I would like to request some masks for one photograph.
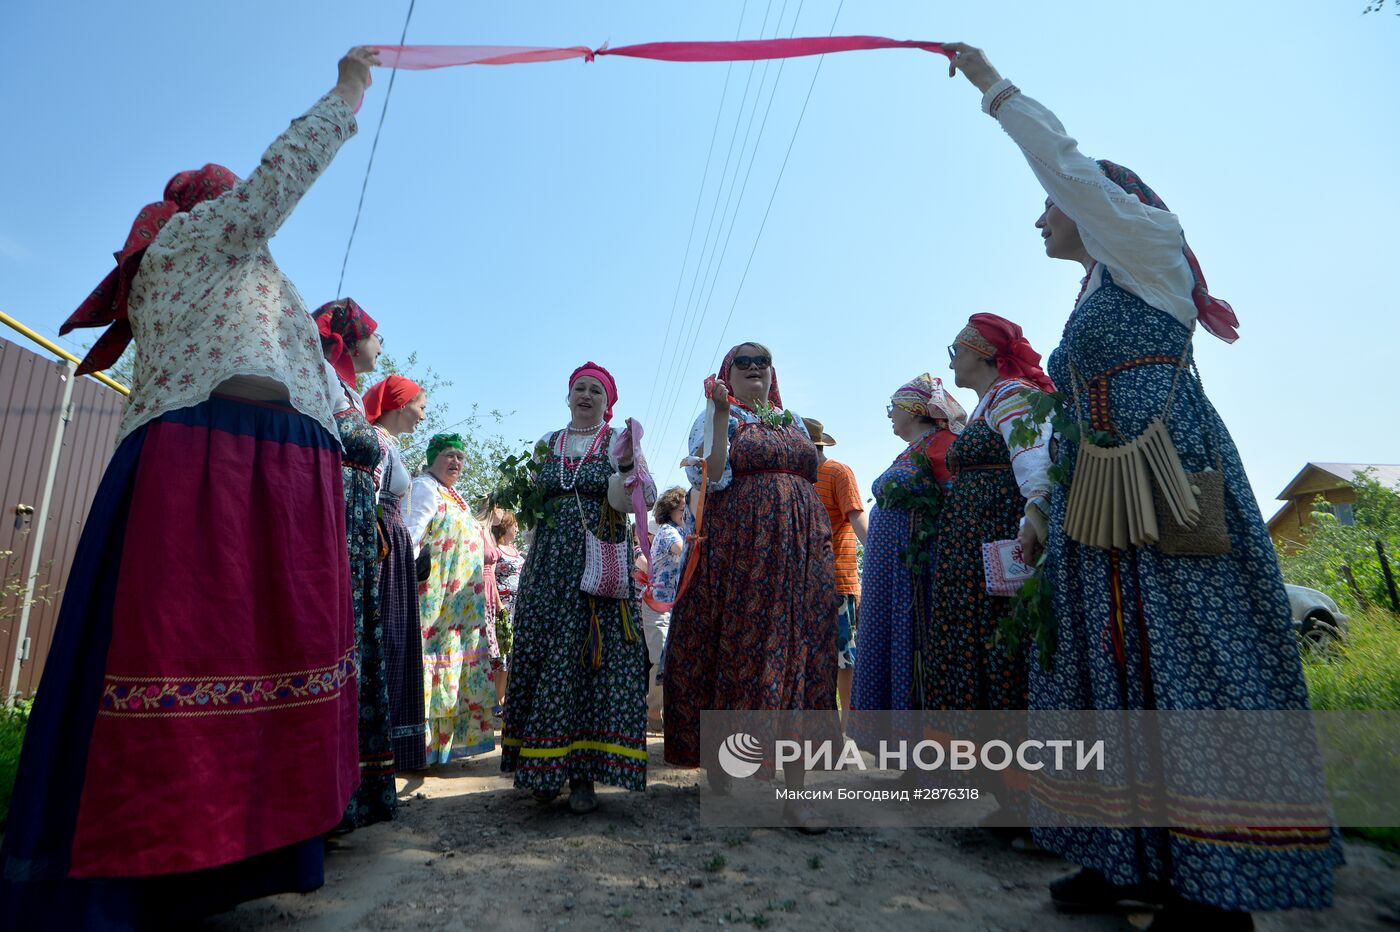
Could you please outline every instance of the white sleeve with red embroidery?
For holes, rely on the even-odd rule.
[[[1151,306],[1167,312],[1189,328],[1198,315],[1191,296],[1194,280],[1183,253],[1184,241],[1180,221],[1174,213],[1147,206],[1105,176],[1097,163],[1079,150],[1078,145],[1051,111],[1004,79],[985,91],[982,109],[992,115],[1020,148],[1051,201],[1076,223],[1087,253],[1110,270],[1116,282]],[[1101,274],[1098,269],[1086,293],[1097,288]]]
[[[1051,492],[1049,447],[1051,428],[1048,421],[1040,425],[1035,441],[1028,445],[1012,443],[1011,435],[1017,421],[1031,412],[1025,391],[1036,389],[1024,383],[1010,382],[995,387],[987,396],[984,409],[987,422],[1000,434],[1007,444],[1014,476],[1027,505],[1036,507],[1048,517]]]

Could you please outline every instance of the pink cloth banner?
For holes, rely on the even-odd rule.
[[[559,47],[407,45],[369,45],[380,52],[380,67],[420,70],[467,65],[498,65],[558,61],[579,58],[591,61],[597,56],[622,56],[662,61],[689,62],[749,61],[810,56],[837,52],[897,48],[913,48],[953,57],[939,42],[900,40],[871,36],[832,36],[758,40],[643,43],[615,48]]]

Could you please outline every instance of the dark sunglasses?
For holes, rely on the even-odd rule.
[[[770,367],[772,363],[772,358],[768,355],[759,355],[755,356],[742,355],[734,357],[733,365],[746,370],[751,368],[766,369]]]

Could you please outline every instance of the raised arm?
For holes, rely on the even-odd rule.
[[[1009,81],[1002,78],[981,50],[955,42],[947,47],[958,54],[950,66],[950,75],[960,71],[983,93],[982,106],[1018,145],[1051,202],[1074,221],[1089,256],[1114,270],[1127,272],[1150,287],[1190,292],[1191,276],[1182,253],[1183,241],[1181,224],[1175,213],[1150,207],[1106,177],[1097,163],[1079,150],[1078,145],[1051,111],[1020,91]]]
[[[369,67],[378,61],[377,51],[355,47],[340,60],[337,84],[269,146],[254,171],[221,197],[196,206],[186,222],[187,235],[214,236],[223,249],[245,255],[273,237],[314,182],[323,173],[343,143],[358,131],[354,112],[370,82]]]

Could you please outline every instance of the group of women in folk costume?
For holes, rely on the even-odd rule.
[[[393,815],[393,770],[460,758],[492,747],[492,653],[483,532],[455,487],[465,458],[461,437],[438,434],[429,445],[427,471],[408,487],[392,441],[422,418],[417,386],[384,383],[369,405],[353,389],[377,353],[376,322],[349,298],[325,304],[313,318],[268,253],[267,242],[350,135],[376,52],[357,48],[340,61],[338,84],[274,142],[247,180],[217,165],[179,174],[136,219],[114,270],[64,326],[109,326],[80,372],[110,365],[134,337],[137,374],[115,451],[87,521],[25,741],[3,846],[0,915],[12,925],[174,924],[251,897],[321,885],[324,833]],[[1191,366],[1196,326],[1233,341],[1234,313],[1210,294],[1176,216],[1132,171],[1084,156],[1052,113],[999,76],[979,50],[952,42],[953,63],[983,94],[983,107],[1017,143],[1049,197],[1036,224],[1050,257],[1082,263],[1086,276],[1048,370],[1073,416],[1107,445],[1133,443],[1160,417],[1187,471],[1218,474],[1225,548],[1206,556],[1147,545],[1100,549],[1071,536],[1066,485],[1048,481],[1051,457],[1071,483],[1087,448],[1080,439],[1010,431],[1026,411],[1024,391],[1052,386],[1016,325],[993,315],[975,314],[950,347],[955,381],[980,396],[967,420],[931,377],[896,391],[890,418],[909,449],[878,482],[867,600],[884,586],[890,604],[869,608],[855,701],[936,709],[1307,710],[1308,701],[1276,559],[1233,443]],[[701,710],[834,710],[836,598],[829,527],[815,489],[817,453],[800,420],[783,407],[770,350],[748,342],[732,348],[706,390],[711,406],[691,431],[691,482],[708,487],[708,512],[674,606],[665,675],[665,759],[680,766],[702,766]],[[630,580],[610,595],[584,592],[579,581],[601,554],[630,551],[628,477],[639,465],[610,423],[618,387],[604,367],[588,362],[567,379],[569,423],[541,438],[538,481],[549,502],[519,580],[501,766],[543,801],[570,787],[570,808],[593,810],[596,783],[645,787],[647,651]],[[1250,910],[1326,907],[1341,849],[1324,812],[1283,829],[1238,826],[1036,828],[1036,843],[1084,867],[1050,888],[1065,909],[1110,910],[1128,898],[1164,904],[1152,928],[1250,928]],[[1014,535],[1029,558],[1043,550],[1059,637],[1054,656],[1009,655],[989,639],[1003,608],[981,588],[980,544]],[[1080,795],[1041,774],[1029,782],[1029,822],[1065,809],[1115,805],[1132,791],[1106,783]],[[947,493],[932,535],[915,519],[922,486]],[[893,567],[901,536],[930,550],[918,566]],[[934,461],[932,478],[916,474],[917,453]],[[799,828],[814,827],[810,811],[788,813]],[[1165,788],[1183,799],[1196,789],[1188,780]]]

